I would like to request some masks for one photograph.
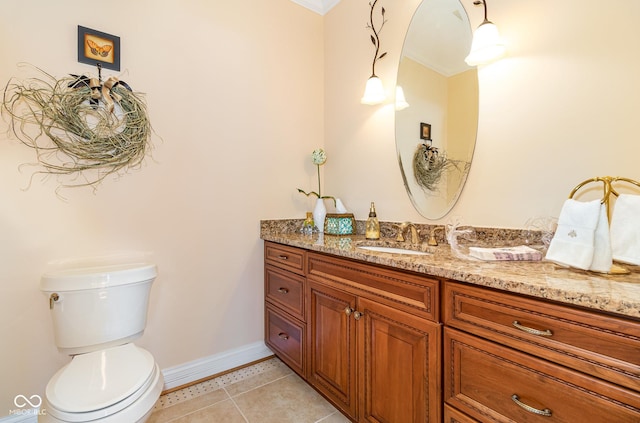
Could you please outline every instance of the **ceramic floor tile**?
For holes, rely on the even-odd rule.
[[[337,410],[336,412],[327,417],[320,420],[316,423],[350,423],[352,422],[339,412]]]
[[[348,419],[343,416],[321,396],[310,387],[280,360],[275,357],[162,396],[156,405],[148,423],[198,423],[202,422],[239,423],[349,423]]]
[[[210,423],[214,422],[227,423],[246,423],[246,421],[242,414],[231,400],[226,400],[199,410],[175,420],[171,423]]]
[[[218,389],[218,390],[189,399],[167,407],[155,410],[150,417],[147,423],[164,423],[172,421],[177,418],[198,410],[202,409],[229,399],[229,396],[224,389]]]
[[[314,423],[334,413],[337,410],[295,374],[287,376],[242,394],[233,397],[233,400],[246,418],[249,423]]]
[[[281,378],[293,374],[292,370],[288,368],[285,364],[278,362],[279,363],[276,367],[254,376],[228,385],[223,385],[224,388],[231,397],[235,396],[274,381]]]

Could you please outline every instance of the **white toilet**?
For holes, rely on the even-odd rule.
[[[54,328],[56,345],[60,351],[72,355],[72,360],[55,374],[47,385],[39,422],[70,422],[133,423],[146,421],[161,393],[164,382],[159,367],[150,353],[131,342],[143,334],[145,328],[149,294],[157,272],[156,265],[142,263],[58,270],[44,274],[41,280],[41,289],[49,299]]]

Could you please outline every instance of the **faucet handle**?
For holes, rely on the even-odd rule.
[[[394,226],[398,228],[397,236],[396,237],[396,241],[400,242],[404,242],[405,240],[404,234],[406,229],[410,224],[410,222],[402,222],[402,223],[394,225]]]
[[[406,227],[406,221],[405,223],[397,224],[393,225],[398,229],[396,237],[396,241],[400,242],[404,242],[405,240],[404,235],[404,231]]]
[[[438,246],[438,243],[435,237],[435,234],[436,230],[443,229],[444,229],[444,227],[432,226],[430,230],[430,234],[428,242],[429,247],[430,246]]]

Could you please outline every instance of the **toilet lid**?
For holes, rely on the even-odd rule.
[[[120,346],[75,356],[70,363],[58,371],[50,381],[45,389],[48,402],[57,409],[64,412],[79,413],[89,412],[111,406],[130,396],[142,387],[151,376],[155,365],[153,357],[149,352],[130,343]]]

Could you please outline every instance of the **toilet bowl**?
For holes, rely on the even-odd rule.
[[[70,269],[45,274],[41,281],[41,289],[49,298],[49,304],[53,319],[56,344],[59,350],[72,355],[72,361],[56,372],[47,385],[39,421],[43,423],[73,422],[134,423],[146,421],[159,397],[164,385],[162,374],[151,353],[131,342],[142,335],[145,327],[149,292],[157,273],[155,265],[136,263],[132,264]]]

